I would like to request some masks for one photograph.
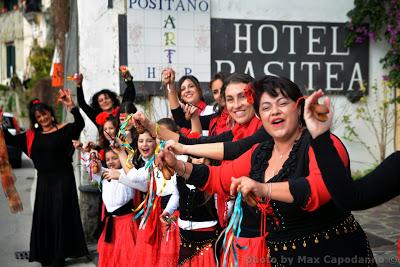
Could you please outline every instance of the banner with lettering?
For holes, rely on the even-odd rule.
[[[135,80],[146,82],[159,82],[161,78],[161,70],[166,67],[173,67],[176,71],[177,79],[183,75],[190,74],[195,75],[201,82],[209,81],[210,77],[211,54],[210,33],[210,0],[189,0],[171,1],[149,0],[128,0],[127,5],[128,9],[127,14],[127,64],[133,71]]]
[[[325,89],[328,94],[345,94],[357,91],[363,86],[367,87],[367,82],[369,78],[369,42],[355,45],[350,48],[343,47],[346,34],[345,23],[305,22],[279,21],[240,20],[236,19],[211,19],[211,26],[212,30],[211,35],[212,42],[211,47],[211,74],[220,71],[247,73],[257,78],[270,74],[284,76],[292,80],[305,90],[309,91],[320,88]]]

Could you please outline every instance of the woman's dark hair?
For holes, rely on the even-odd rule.
[[[297,100],[303,96],[303,95],[300,89],[295,83],[288,79],[284,77],[280,77],[268,75],[263,78],[256,81],[252,83],[255,93],[254,107],[257,115],[259,115],[259,112],[261,97],[265,92],[272,97],[277,97],[280,93],[285,96],[291,99],[292,101],[297,102]],[[303,117],[304,109],[304,100],[300,104],[301,114],[300,118],[302,125],[306,125]]]
[[[106,155],[106,153],[111,151],[112,152],[115,154],[116,154],[113,149],[109,146],[107,147],[105,147],[104,150],[104,155]]]
[[[180,132],[178,127],[174,120],[170,118],[163,118],[159,120],[158,119],[157,123],[160,124],[166,125],[167,128],[172,131],[176,133]]]
[[[224,83],[225,79],[231,75],[231,73],[225,72],[221,72],[223,71],[219,72],[218,72],[214,74],[211,78],[210,82],[209,83],[209,87],[211,90],[212,85],[215,81],[220,80]]]
[[[53,119],[53,125],[57,125],[58,122],[57,122],[53,108],[46,104],[41,102],[40,101],[40,100],[36,98],[32,100],[31,100],[28,105],[29,115],[31,125],[30,127],[35,130],[38,131],[42,131],[42,127],[41,126],[37,121],[35,117],[35,112],[43,113],[47,110],[51,115]],[[39,127],[34,127],[35,123]]]
[[[119,114],[124,113],[129,114],[138,112],[136,107],[132,101],[126,101],[120,104]]]
[[[212,85],[215,81],[220,80],[222,81],[222,85],[220,91],[220,98],[221,96],[224,100],[224,96],[221,94],[222,89],[225,79],[231,75],[230,73],[226,72],[216,72],[211,78],[209,85],[210,90],[212,90]],[[219,103],[215,103],[213,107],[213,108],[215,115],[215,116],[219,116],[222,112],[223,110],[224,109],[219,106]]]
[[[102,89],[102,90],[94,94],[91,101],[91,106],[95,111],[96,112],[102,112],[103,110],[101,109],[99,104],[98,101],[99,96],[102,94],[108,95],[111,99],[113,103],[113,108],[114,108],[120,105],[120,102],[116,93],[108,89]]]
[[[109,116],[105,122],[102,126],[99,126],[99,143],[100,147],[104,149],[108,147],[109,147],[110,143],[106,137],[104,133],[104,124],[109,121],[111,121],[114,127],[115,127],[115,131],[118,131],[118,126],[119,120],[117,120],[114,116],[110,115]]]
[[[224,80],[224,83],[221,89],[221,98],[222,96],[225,100],[225,94],[226,88],[229,84],[234,83],[242,83],[247,84],[251,82],[254,82],[255,80],[253,77],[247,74],[235,73],[233,73]]]
[[[196,77],[192,75],[185,75],[180,78],[178,82],[178,87],[177,94],[178,92],[178,97],[182,102],[181,95],[181,87],[184,81],[188,79],[188,80],[192,81],[195,86],[196,87],[199,94],[201,100],[204,101],[203,95],[199,80]]]

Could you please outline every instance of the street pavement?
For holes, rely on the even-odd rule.
[[[23,212],[16,215],[10,213],[4,194],[0,194],[0,211],[2,215],[0,217],[0,248],[0,267],[36,267],[41,265],[38,263],[30,263],[26,260],[20,259],[16,259],[15,252],[29,251],[29,243],[36,178],[36,174],[31,162],[24,156],[22,168],[14,170],[16,178],[16,186],[22,200],[24,208]],[[400,264],[397,243],[400,238],[400,197],[393,200],[378,207],[364,211],[359,211],[353,213],[369,237],[370,242],[374,255],[379,267],[400,267]],[[79,259],[67,259],[66,266],[87,267],[97,266],[86,258]],[[95,253],[95,244],[91,244],[88,249],[93,257]]]
[[[31,263],[26,259],[16,259],[15,252],[24,252],[29,251],[29,246],[31,227],[34,196],[36,185],[36,172],[30,160],[24,155],[22,163],[22,168],[13,170],[16,178],[16,187],[23,204],[23,212],[16,214],[11,214],[9,210],[7,201],[3,192],[0,193],[0,213],[2,214],[0,217],[0,248],[0,267],[38,267],[42,265],[36,262]],[[66,264],[68,266],[85,267],[94,267],[96,265],[85,257],[77,259],[67,259]],[[89,251],[93,252],[95,250],[95,246],[89,246]]]

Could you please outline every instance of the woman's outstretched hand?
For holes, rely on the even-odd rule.
[[[333,112],[331,106],[330,99],[327,97],[324,98],[324,102],[323,104],[329,111],[325,114],[328,118],[324,121],[320,120],[316,115],[313,109],[313,105],[318,103],[318,99],[324,95],[323,91],[320,89],[309,96],[305,101],[304,113],[304,117],[307,128],[311,135],[314,139],[320,135],[324,133],[330,129],[332,125],[333,116]]]
[[[74,106],[74,103],[72,99],[70,90],[64,88],[59,90],[59,95],[57,101],[57,103],[61,102],[67,109],[67,110],[71,110]]]
[[[185,145],[183,145],[173,140],[168,140],[165,145],[165,149],[172,152],[177,155],[180,155],[187,154],[185,147]]]

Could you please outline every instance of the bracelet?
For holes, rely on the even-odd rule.
[[[268,186],[267,191],[267,203],[269,203],[271,199],[272,191],[272,183],[270,182],[268,183],[267,184],[267,188]]]
[[[157,122],[156,125],[156,138],[159,139],[160,126]]]
[[[180,174],[177,172],[178,175],[182,177],[184,177],[184,176],[186,173],[186,166],[185,162],[181,161],[183,163],[184,169],[183,173],[181,174]]]

